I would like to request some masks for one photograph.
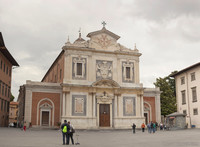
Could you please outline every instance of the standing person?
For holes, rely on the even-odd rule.
[[[151,128],[150,126],[151,129],[150,134],[153,130],[153,124],[152,120],[150,124]]]
[[[141,129],[142,127],[142,132],[144,132],[145,128],[145,124],[143,123],[142,122]]]
[[[63,145],[65,145],[65,137],[66,139],[66,145],[69,145],[69,135],[68,135],[70,128],[67,122],[67,120],[64,120],[64,122],[61,126],[62,133],[63,137]]]
[[[147,125],[148,133],[151,133],[151,124],[150,121]]]
[[[74,129],[72,125],[71,126],[70,121],[68,121],[68,124],[70,128],[69,133],[69,141],[70,143],[70,139],[71,137],[71,141],[74,146],[73,133],[74,133]]]
[[[26,122],[27,121],[24,121],[23,130],[26,131],[26,124],[27,126]]]
[[[133,134],[135,134],[135,130],[136,126],[133,122],[132,128],[133,130]]]
[[[156,129],[156,123],[153,123],[153,133],[155,133]]]

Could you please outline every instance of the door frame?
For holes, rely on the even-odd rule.
[[[102,105],[107,105],[108,109],[109,107],[109,113],[108,111],[109,115],[109,119],[111,122],[110,114],[110,105],[108,104],[99,104],[99,127],[110,127],[111,125],[111,124],[110,122],[109,126],[100,126],[101,118],[101,113],[100,115],[101,110],[100,112],[101,106]]]
[[[50,126],[51,114],[51,110],[49,109],[41,109],[40,112],[40,126],[44,126],[42,124],[42,112],[49,112],[49,122],[48,126]]]

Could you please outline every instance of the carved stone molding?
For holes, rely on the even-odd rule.
[[[110,95],[105,92],[102,94],[95,95],[97,96],[95,97],[101,101],[101,102],[105,102],[112,101],[113,98],[114,100],[114,96],[112,95]]]
[[[103,80],[99,80],[93,83],[92,86],[93,87],[99,87],[106,88],[104,87],[109,88],[120,88],[120,85],[116,82],[114,80],[106,79],[101,79]]]
[[[96,62],[96,78],[97,80],[102,79],[112,79],[112,69],[113,71],[112,67],[113,69],[112,65],[112,61],[98,60]]]

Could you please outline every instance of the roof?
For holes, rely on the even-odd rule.
[[[173,74],[169,76],[174,77],[180,74],[189,70],[198,66],[200,66],[200,62],[197,63],[186,68],[174,74]]]
[[[10,105],[18,105],[20,103],[16,102],[12,101],[11,103],[10,101]]]
[[[107,34],[111,36],[117,40],[121,37],[108,30],[107,30],[104,26],[101,30],[92,32],[87,35],[87,37],[89,37],[103,33]]]
[[[19,65],[10,53],[5,46],[2,34],[0,31],[0,52],[9,60],[11,64],[15,66],[19,66]]]
[[[55,64],[62,54],[64,54],[64,50],[63,49],[54,61],[50,68],[48,70],[45,75],[41,81],[42,82],[43,82],[45,78],[48,74],[52,68]]]
[[[166,116],[168,117],[172,117],[181,116],[185,116],[187,115],[182,113],[176,112],[173,113]]]

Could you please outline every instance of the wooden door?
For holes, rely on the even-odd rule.
[[[145,120],[146,126],[148,123],[148,113],[144,113]]]
[[[100,104],[100,127],[109,127],[110,125],[110,105],[108,104]]]
[[[47,111],[42,111],[42,125],[47,125],[48,127],[49,123],[49,112]]]

